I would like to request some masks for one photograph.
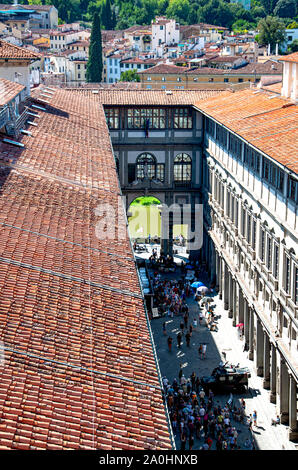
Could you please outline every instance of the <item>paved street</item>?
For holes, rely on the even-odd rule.
[[[232,320],[228,318],[227,311],[224,311],[222,302],[217,295],[213,300],[216,305],[215,314],[221,316],[218,320],[219,332],[210,332],[206,326],[198,324],[197,331],[193,331],[189,348],[187,348],[184,337],[180,350],[177,346],[176,336],[180,328],[181,316],[160,318],[152,320],[151,324],[162,376],[166,376],[171,383],[175,377],[178,381],[179,366],[182,364],[184,374],[187,379],[193,371],[199,377],[210,374],[223,358],[222,352],[226,353],[227,360],[234,364],[238,363],[242,366],[249,366],[252,376],[249,380],[250,391],[233,395],[234,401],[239,407],[239,400],[243,397],[246,403],[246,412],[247,416],[255,410],[257,411],[257,426],[253,426],[253,431],[251,435],[247,423],[243,424],[232,421],[238,432],[238,443],[241,449],[245,449],[244,442],[247,438],[253,438],[257,447],[261,450],[295,450],[295,445],[287,440],[287,426],[279,425],[275,427],[271,425],[271,419],[276,417],[276,406],[269,401],[269,391],[262,389],[262,378],[256,376],[253,366],[253,362],[248,360],[247,353],[243,351],[243,342],[239,338],[237,328],[232,327]],[[199,309],[192,296],[186,300],[189,307],[189,324],[192,324],[194,316],[198,317]],[[167,338],[163,333],[162,326],[166,320],[166,331],[173,339],[172,351],[168,351]],[[199,345],[205,342],[207,346],[206,360],[199,358],[198,349]],[[219,401],[223,406],[229,398],[229,394],[215,395],[215,402]],[[168,274],[162,276],[171,279],[179,278],[179,269],[177,274]],[[195,439],[194,449],[199,449],[204,441]],[[176,435],[177,449],[180,449],[180,437]],[[214,442],[211,448],[216,448]]]

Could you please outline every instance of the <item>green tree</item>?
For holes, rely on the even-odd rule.
[[[297,8],[297,1],[295,0],[278,0],[274,10],[274,15],[283,18],[293,18],[296,16]]]
[[[272,52],[277,44],[282,44],[286,41],[285,27],[279,18],[271,16],[267,16],[266,18],[261,19],[258,25],[259,34],[258,37],[258,41],[260,45],[266,46],[270,45],[271,50]]]
[[[232,10],[230,5],[226,3],[221,0],[208,0],[210,1],[198,9],[198,22],[202,22],[230,28],[235,20],[235,15]],[[238,4],[236,6],[238,9]]]
[[[188,18],[190,11],[190,4],[189,0],[170,0],[169,5],[166,11],[166,14],[168,18],[173,18],[182,23],[187,23]]]
[[[103,68],[102,59],[102,48],[101,27],[99,14],[97,11],[94,15],[92,25],[90,40],[89,52],[89,56],[87,64],[86,77],[86,82],[101,82],[102,78],[102,72]]]
[[[292,53],[297,52],[298,52],[298,39],[295,39],[288,47],[288,52]]]
[[[121,73],[120,81],[123,82],[140,82],[140,76],[138,75],[136,70],[134,70],[130,69]]]
[[[271,15],[272,14],[274,9],[276,5],[278,0],[261,0],[261,4],[263,7],[267,15]]]

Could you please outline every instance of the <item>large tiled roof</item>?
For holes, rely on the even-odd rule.
[[[21,148],[0,142],[0,338],[5,349],[5,367],[0,368],[0,449],[170,449],[171,445],[160,385],[133,255],[126,229],[126,222],[110,140],[102,106],[98,105],[98,96],[57,89],[51,98],[41,96],[40,90],[35,92],[33,102],[47,109],[30,108],[41,117],[30,117],[37,125],[28,127],[32,134],[20,138],[25,147]],[[115,230],[123,229],[124,237],[104,238],[100,226],[104,214],[99,207],[109,211],[110,221],[116,213]]]
[[[203,100],[216,95],[221,92],[217,90],[171,90],[170,94],[162,90],[149,90],[108,88],[104,90],[97,89],[98,93],[93,96],[97,97],[98,101],[104,105],[117,105],[128,106],[138,105],[159,106],[157,105],[165,106],[192,105],[199,100]],[[93,93],[88,89],[81,89],[79,88],[74,91],[80,94],[88,94]]]
[[[282,61],[289,62],[293,62],[298,63],[298,52],[294,52],[294,53],[288,55],[282,56],[281,56],[279,60],[282,62]]]
[[[271,93],[263,91],[255,91],[252,89],[246,89],[234,93],[226,91],[215,97],[196,103],[196,107],[207,115],[213,118],[246,140],[255,147],[296,173],[298,173],[298,160],[297,151],[298,129],[298,106]]]
[[[14,82],[1,78],[0,81],[0,106],[3,106],[7,104],[12,100],[20,93],[25,89],[25,86],[18,83]]]
[[[187,69],[186,67],[180,67],[175,65],[169,64],[159,64],[147,70],[140,71],[139,73],[142,74],[165,74],[163,73],[170,74],[177,74],[184,73],[188,70]]]
[[[1,39],[0,42],[0,59],[21,59],[32,60],[41,58],[40,54],[33,52],[30,50],[23,47],[20,47],[7,42]]]

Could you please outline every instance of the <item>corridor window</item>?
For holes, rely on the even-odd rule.
[[[279,246],[275,243],[274,244],[273,264],[273,275],[275,279],[278,279],[279,269]]]
[[[165,129],[165,109],[161,108],[145,108],[141,109],[137,108],[128,108],[128,129],[145,129],[146,127],[150,129]]]
[[[214,137],[215,129],[215,122],[212,120],[208,118],[206,118],[206,129],[207,133]]]
[[[242,146],[242,142],[237,137],[230,133],[229,136],[229,149],[230,153],[238,159],[241,160]]]
[[[221,126],[217,124],[216,127],[216,139],[221,146],[222,144],[225,148],[227,144],[227,133],[226,129],[225,129]]]
[[[191,108],[176,108],[174,111],[174,128],[183,129],[191,129],[192,127],[192,112]]]
[[[251,169],[258,173],[260,170],[260,155],[256,152],[250,147],[246,145],[245,144],[244,151],[244,163]]]
[[[270,184],[282,192],[283,192],[284,180],[284,174],[282,170],[268,160],[268,159],[264,158],[263,161],[263,179]]]
[[[139,179],[143,180],[144,178],[155,179],[156,177],[156,160],[154,156],[148,153],[144,153],[140,155],[139,155],[136,162],[136,178]]]
[[[120,113],[119,112],[119,108],[106,108],[105,111],[106,118],[109,129],[119,129],[119,117]]]
[[[191,158],[188,154],[182,153],[176,156],[174,160],[174,181],[180,183],[182,183],[191,182],[191,178],[192,162]]]
[[[296,181],[293,177],[289,176],[288,179],[288,197],[292,200],[296,202],[298,201],[298,193],[297,195],[298,188],[297,179]]]
[[[290,292],[290,260],[289,256],[285,255],[285,270],[284,285],[284,289],[287,294],[291,293]]]

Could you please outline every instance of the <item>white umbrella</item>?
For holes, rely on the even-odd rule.
[[[197,288],[197,292],[204,294],[207,294],[205,293],[209,292],[209,288],[205,286],[201,286]]]

